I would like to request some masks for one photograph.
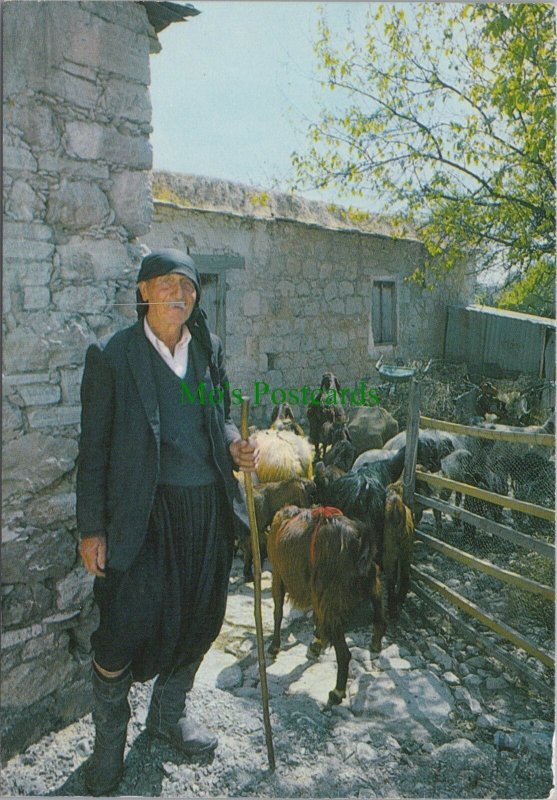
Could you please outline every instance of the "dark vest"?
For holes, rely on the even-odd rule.
[[[214,461],[208,430],[206,408],[200,403],[197,391],[199,383],[202,379],[203,373],[189,349],[187,370],[184,379],[179,378],[169,367],[149,342],[160,415],[160,468],[159,483],[186,486],[196,486],[214,483],[218,478],[218,471]],[[184,390],[183,382],[189,387],[189,397],[195,397],[196,403],[188,402],[188,394]]]

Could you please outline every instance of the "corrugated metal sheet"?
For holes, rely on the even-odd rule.
[[[449,307],[445,340],[445,358],[451,361],[466,362],[471,370],[476,370],[496,377],[505,374],[511,375],[523,373],[542,376],[547,332],[555,329],[555,320],[486,307],[474,306],[467,307]]]

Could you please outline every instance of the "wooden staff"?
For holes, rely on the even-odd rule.
[[[257,648],[265,734],[270,771],[275,772],[275,761],[269,710],[269,700],[266,671],[266,664],[264,648],[261,603],[261,563],[258,532],[255,511],[253,492],[252,476],[250,472],[244,472],[244,481],[250,528],[254,581],[254,612],[255,616]],[[242,395],[240,434],[243,440],[247,441],[249,437],[248,422],[250,398]]]

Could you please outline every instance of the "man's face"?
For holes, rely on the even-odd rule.
[[[192,281],[184,275],[177,273],[171,273],[143,281],[138,284],[143,299],[148,302],[147,321],[155,326],[180,326],[188,320],[194,308],[197,296],[196,290]]]

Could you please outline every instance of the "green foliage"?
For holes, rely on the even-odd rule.
[[[553,293],[547,278],[554,274],[555,230],[553,152],[555,128],[555,36],[553,6],[544,3],[472,4],[419,3],[403,9],[398,4],[371,5],[364,32],[349,31],[343,41],[333,42],[333,34],[326,21],[326,8],[322,13],[315,52],[327,86],[337,94],[334,110],[323,110],[319,121],[310,126],[307,152],[293,155],[297,188],[337,186],[346,196],[382,197],[384,207],[399,214],[415,227],[429,252],[428,266],[437,272],[450,269],[462,262],[464,254],[472,254],[478,269],[504,267],[512,282],[502,301],[515,309],[529,303],[537,279],[549,287],[549,304]]]

